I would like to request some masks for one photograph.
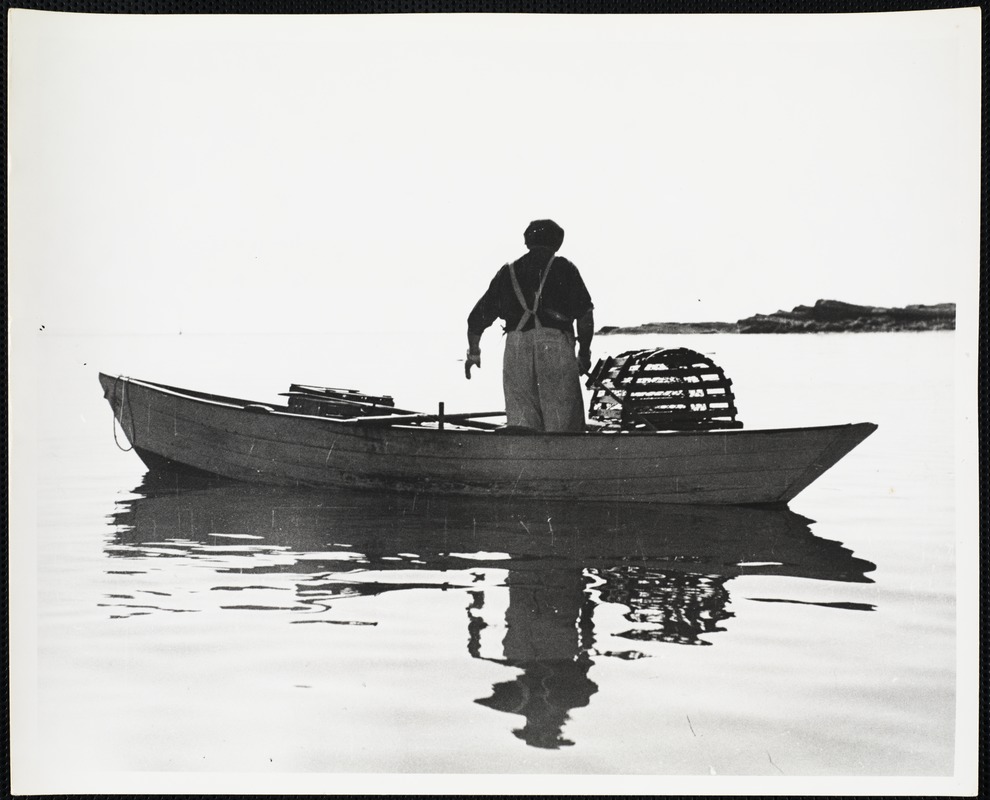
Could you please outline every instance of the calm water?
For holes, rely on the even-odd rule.
[[[956,578],[954,445],[944,426],[953,406],[953,334],[675,337],[599,337],[595,355],[655,345],[692,347],[712,355],[735,382],[741,418],[749,428],[873,420],[880,430],[783,511],[529,504],[180,483],[149,478],[136,456],[115,447],[111,415],[96,380],[99,370],[271,402],[292,380],[392,394],[402,407],[478,411],[501,407],[498,342],[489,332],[483,369],[469,384],[460,376],[461,337],[281,337],[165,336],[124,339],[37,337],[37,371],[36,529],[12,532],[37,542],[37,742],[65,781],[107,773],[393,773],[711,776],[944,776],[953,773],[956,684]]]

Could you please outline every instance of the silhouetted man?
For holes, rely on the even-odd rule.
[[[503,385],[508,426],[551,432],[584,430],[585,418],[579,376],[590,369],[591,354],[590,346],[594,330],[593,303],[577,267],[565,258],[556,255],[563,241],[564,230],[550,219],[531,222],[524,233],[527,254],[502,267],[468,317],[468,348],[464,374],[470,379],[471,367],[481,367],[480,338],[497,317],[503,319],[507,336],[503,364]],[[578,354],[575,359],[575,321],[577,325]]]

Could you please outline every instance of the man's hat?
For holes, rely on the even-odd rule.
[[[524,233],[524,241],[528,247],[542,247],[551,249],[555,251],[559,249],[564,239],[564,230],[552,220],[537,220],[530,223]]]

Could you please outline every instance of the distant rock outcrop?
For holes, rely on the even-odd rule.
[[[905,307],[891,308],[858,305],[832,300],[818,300],[814,306],[797,306],[791,311],[780,311],[770,314],[758,314],[733,322],[694,322],[690,323],[656,322],[627,327],[603,326],[597,334],[658,334],[758,333],[873,332],[955,330],[955,303],[928,305],[909,305]]]
[[[951,330],[955,329],[955,304],[949,303],[934,305],[913,305],[897,308],[890,308],[856,305],[833,300],[819,300],[812,306],[797,306],[791,312],[780,311],[768,315],[758,314],[738,321],[738,330],[742,333],[864,332]]]
[[[631,327],[605,326],[599,329],[598,334],[630,334],[653,333],[667,334],[676,333],[683,334],[734,333],[738,332],[738,323],[724,322],[693,322],[689,323],[667,322],[655,322]]]

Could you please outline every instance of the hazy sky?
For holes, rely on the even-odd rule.
[[[13,10],[9,18],[10,299],[14,325],[68,332],[214,331],[457,330],[498,266],[522,253],[522,231],[533,218],[552,217],[567,230],[562,253],[579,265],[596,302],[598,324],[729,319],[829,298],[879,305],[972,300],[978,271],[979,173],[979,9],[938,12],[807,16],[494,16],[252,17],[79,15]]]

